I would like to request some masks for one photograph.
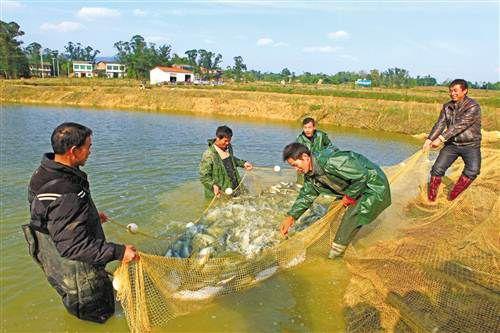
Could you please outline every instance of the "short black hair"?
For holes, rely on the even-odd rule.
[[[225,125],[221,126],[219,126],[216,131],[216,136],[218,139],[227,138],[232,138],[233,134],[232,130],[227,126]]]
[[[311,156],[311,153],[309,149],[304,145],[300,143],[295,142],[290,144],[289,144],[284,148],[283,153],[283,161],[287,161],[290,158],[295,159],[293,160],[300,159],[304,153],[310,156]]]
[[[466,80],[462,79],[455,79],[449,84],[449,88],[450,88],[456,85],[460,85],[462,90],[468,89],[468,84]]]
[[[305,125],[312,122],[312,123],[314,127],[316,123],[314,118],[308,117],[304,119],[303,118],[302,124]]]
[[[70,122],[66,122],[61,124],[55,128],[52,134],[51,138],[51,142],[53,150],[55,154],[65,154],[67,150],[74,146],[79,147],[83,145],[88,137],[92,135],[92,130],[86,126],[76,123]]]

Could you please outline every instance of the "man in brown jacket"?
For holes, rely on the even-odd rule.
[[[428,189],[428,199],[435,202],[437,195],[439,186],[446,171],[457,158],[461,157],[465,164],[462,174],[449,195],[449,200],[453,200],[469,186],[475,178],[479,175],[481,163],[481,112],[479,104],[475,101],[467,96],[468,89],[468,85],[466,81],[461,79],[456,79],[450,83],[449,90],[451,101],[443,105],[440,115],[423,146],[423,150],[426,151],[431,147],[436,147],[443,143],[444,145],[439,154],[431,170],[431,177]]]

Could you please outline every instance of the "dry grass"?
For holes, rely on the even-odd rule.
[[[296,121],[306,116],[316,117],[323,123],[356,128],[365,128],[410,134],[416,134],[429,131],[438,116],[442,103],[447,100],[446,88],[439,87],[410,89],[406,91],[394,89],[374,89],[367,91],[347,87],[298,85],[282,87],[276,84],[228,85],[220,87],[166,86],[143,90],[138,90],[139,82],[131,80],[79,79],[48,79],[36,80],[1,81],[1,102],[6,103],[21,103],[82,106],[86,107],[115,108],[161,112],[178,112],[208,115],[224,115],[290,121]],[[499,106],[494,106],[500,95],[499,91],[473,91],[469,94],[481,103],[483,114],[483,127],[487,130],[498,130]],[[272,89],[292,89],[288,92],[276,92]]]

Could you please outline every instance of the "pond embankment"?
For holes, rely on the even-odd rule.
[[[324,88],[315,91],[309,88],[293,88],[285,91],[278,86],[257,86],[250,89],[248,85],[231,85],[212,88],[179,86],[163,86],[140,90],[136,84],[110,84],[97,80],[88,80],[83,84],[79,84],[75,79],[64,81],[51,81],[47,79],[30,82],[14,81],[3,81],[0,87],[2,103],[13,103],[106,108],[175,113],[188,113],[209,116],[230,116],[281,121],[300,121],[303,117],[312,116],[324,124],[411,134],[427,133],[437,119],[442,103],[447,101],[446,90],[410,90],[410,94],[402,94],[392,89],[364,92],[354,92],[337,88],[329,90]],[[478,100],[482,105],[482,121],[484,130],[500,130],[498,120],[500,113],[499,100],[500,93],[494,91],[482,96],[478,90]]]

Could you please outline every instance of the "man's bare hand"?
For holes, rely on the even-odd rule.
[[[294,223],[294,218],[290,216],[287,216],[282,222],[280,226],[280,232],[282,236],[286,236],[288,233],[289,229]]]
[[[428,139],[427,138],[422,147],[422,149],[424,152],[430,151],[429,150],[431,146],[432,140]]]
[[[253,169],[253,165],[251,163],[247,162],[245,162],[244,165],[245,170],[250,171]]]
[[[441,139],[442,138],[437,137],[439,138],[436,138],[433,142],[432,140],[431,146],[432,148],[436,148],[440,146],[443,142]]]
[[[218,185],[213,185],[213,192],[216,197],[220,197],[221,193],[221,191]]]
[[[133,260],[137,260],[140,258],[136,249],[133,245],[127,245],[129,244],[125,245],[125,251],[122,260],[123,263],[126,264],[132,261]]]

